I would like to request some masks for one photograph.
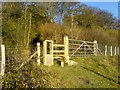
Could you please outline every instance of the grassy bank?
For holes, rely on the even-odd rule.
[[[95,58],[77,59],[72,59],[78,63],[77,65],[71,66],[60,67],[59,65],[55,64],[54,66],[50,67],[46,67],[44,68],[52,74],[50,75],[52,75],[59,80],[59,83],[55,85],[57,86],[55,87],[64,88],[117,88],[118,84],[117,85],[118,79],[118,72],[117,67],[118,69],[117,63],[117,59],[114,57],[105,58],[99,57],[100,58],[96,57]],[[58,83],[56,82],[51,82],[54,83]]]

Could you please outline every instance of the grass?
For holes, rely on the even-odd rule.
[[[96,57],[92,58],[88,58],[74,59],[72,59],[78,63],[78,64],[73,66],[69,66],[61,67],[57,64],[55,63],[53,66],[49,67],[45,67],[45,69],[51,73],[54,77],[55,78],[58,80],[59,80],[59,82],[52,82],[53,84],[55,83],[56,86],[54,87],[59,88],[117,88],[118,86],[117,81],[118,83],[118,72],[117,67],[118,69],[117,59],[115,57],[105,58],[100,57],[98,58],[99,57]]]

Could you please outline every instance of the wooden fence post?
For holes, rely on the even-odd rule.
[[[1,76],[4,76],[5,66],[5,45],[1,45],[1,73],[0,71]]]
[[[112,47],[111,45],[110,51],[110,53],[111,51],[110,56],[112,56]]]
[[[115,57],[117,55],[116,50],[116,46],[115,49]]]
[[[37,60],[37,64],[40,65],[40,43],[37,43],[37,54],[38,52]]]
[[[105,56],[107,56],[107,45],[105,45]]]
[[[94,55],[97,56],[97,41],[95,39],[94,44]]]
[[[119,55],[119,47],[117,47],[117,55]]]
[[[69,45],[68,36],[65,36],[64,39],[64,43],[65,47],[64,50],[65,62],[68,63],[69,66]]]
[[[43,44],[43,64],[46,65],[46,58],[47,48],[46,41],[44,41]]]

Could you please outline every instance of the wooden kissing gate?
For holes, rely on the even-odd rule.
[[[69,57],[68,46],[69,48],[68,43],[68,38],[66,35],[64,38],[64,44],[55,44],[54,45],[53,40],[45,40],[43,43],[43,64],[47,66],[51,66],[55,63],[52,62],[55,60],[59,60],[61,62],[61,66],[64,67],[64,63],[67,63],[69,66]],[[61,51],[60,48],[63,48]]]

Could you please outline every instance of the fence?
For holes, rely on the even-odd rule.
[[[16,70],[21,68],[34,57],[35,58],[37,58],[37,48],[32,49],[34,48],[30,47],[32,48],[26,48],[23,46],[11,47],[7,47],[6,45],[6,62],[5,69],[7,70],[11,70],[9,69],[14,70]]]
[[[98,51],[96,50],[98,50],[97,47],[98,49],[97,41],[92,42],[88,41],[79,40],[69,39],[69,54],[70,58],[77,57],[89,57],[91,55],[95,55],[96,56]]]
[[[81,58],[82,57],[83,58],[91,56],[100,56],[98,55],[107,56],[118,56],[119,54],[119,47],[116,46],[104,45],[97,43],[97,41],[92,41],[94,42],[88,41],[79,40],[69,39],[69,57],[72,58]]]
[[[0,74],[1,84],[0,84],[2,87],[2,78],[4,75],[4,86],[5,86],[10,82],[6,82],[7,80],[12,78],[15,74],[16,76],[16,72],[18,72],[22,70],[25,73],[29,73],[31,66],[32,65],[38,63],[36,64],[40,65],[40,43],[37,43],[37,47],[33,48],[34,47],[26,48],[23,46],[7,47],[9,46],[4,47],[6,46],[2,45],[1,44],[0,53],[1,51],[0,56]]]
[[[108,45],[104,45],[98,44],[99,51],[102,55],[106,57],[107,56],[118,56],[119,54],[119,47],[117,46]]]
[[[5,71],[12,69],[10,70],[15,70],[20,68],[26,64],[28,62],[33,58],[33,57],[38,59],[37,60],[36,62],[37,62],[39,66],[40,64],[40,43],[37,43],[37,48],[32,49],[34,48],[25,48],[24,46],[10,47],[5,46],[7,47],[4,46],[6,45],[1,45],[0,48],[0,75],[3,76],[4,76],[4,70],[7,70]],[[38,57],[35,57],[36,56]]]

